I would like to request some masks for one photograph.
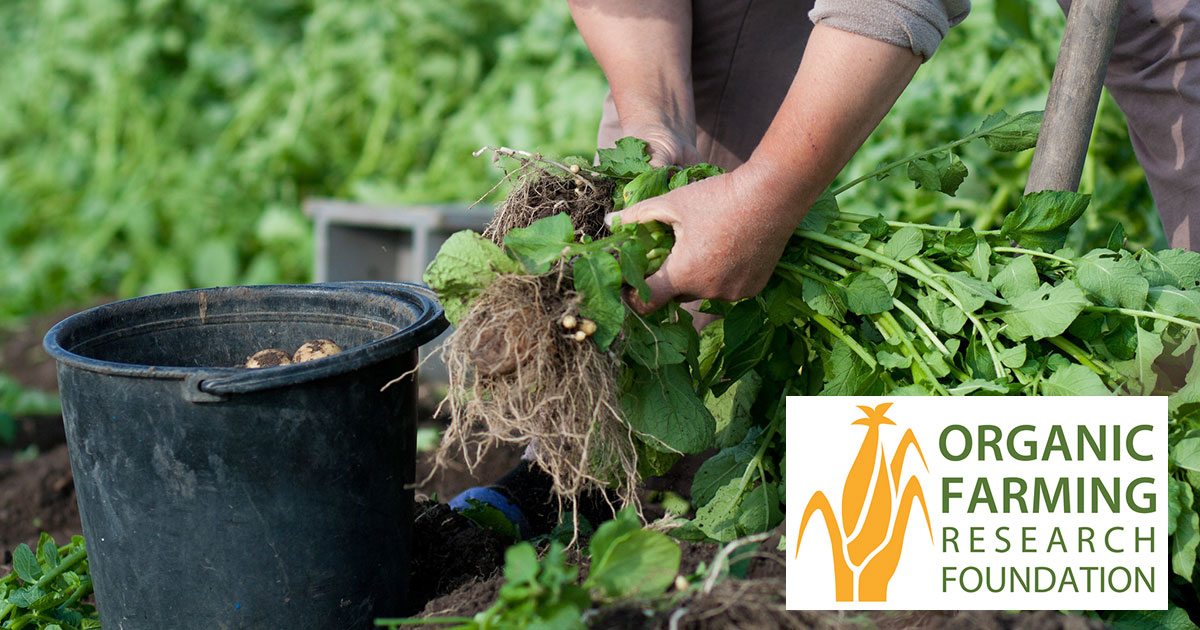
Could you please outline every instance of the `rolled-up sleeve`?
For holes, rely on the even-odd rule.
[[[931,57],[950,28],[962,21],[970,10],[970,0],[816,0],[809,15],[812,22],[862,35],[881,41],[910,49],[927,60]]]

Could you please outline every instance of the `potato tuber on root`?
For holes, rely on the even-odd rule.
[[[317,339],[304,343],[299,347],[291,358],[293,363],[301,363],[334,355],[343,351],[335,342],[328,339]]]
[[[255,353],[246,360],[244,367],[252,369],[274,367],[288,365],[293,363],[291,356],[283,350],[271,348],[273,349],[265,349]]]
[[[441,350],[449,373],[450,389],[442,404],[448,408],[452,419],[437,456],[437,468],[452,462],[464,462],[472,470],[489,448],[501,442],[534,446],[528,451],[554,482],[554,494],[572,505],[582,491],[609,488],[626,504],[635,503],[636,453],[631,430],[622,420],[617,380],[621,369],[620,349],[601,351],[596,344],[576,342],[575,332],[565,328],[564,319],[579,310],[579,298],[565,269],[558,269],[539,276],[501,275],[482,292]]]

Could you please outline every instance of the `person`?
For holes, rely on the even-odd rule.
[[[568,0],[574,22],[610,82],[597,139],[599,148],[612,147],[620,137],[633,136],[646,140],[654,166],[710,162],[729,171],[637,204],[618,213],[623,222],[659,221],[673,226],[676,242],[660,270],[646,280],[652,292],[648,303],[626,295],[634,309],[647,314],[671,300],[719,299],[731,301],[757,294],[765,286],[789,238],[809,208],[888,112],[922,63],[933,55],[949,29],[968,16],[968,0]],[[1172,247],[1200,247],[1200,217],[1190,221],[1200,195],[1200,161],[1187,154],[1200,146],[1200,37],[1200,3],[1188,0],[1127,1],[1105,83],[1128,118],[1133,146],[1145,170]],[[528,512],[539,514],[539,530],[552,518],[540,496],[549,486],[524,459],[519,467],[488,488],[472,488],[450,502],[461,510],[469,497],[490,503],[524,524]],[[1065,12],[1071,0],[1059,0]]]
[[[788,239],[817,195],[829,184],[894,103],[921,64],[932,55],[949,28],[967,16],[968,0],[815,0],[569,0],[574,21],[610,82],[597,141],[602,148],[629,134],[647,140],[654,165],[709,161],[729,171],[619,212],[622,222],[658,221],[672,225],[677,242],[660,270],[646,281],[652,290],[649,303],[632,300],[633,307],[647,313],[672,300],[707,298],[734,300],[754,295],[764,287]],[[1127,1],[1105,83],[1128,118],[1133,147],[1145,170],[1171,247],[1200,247],[1200,217],[1193,221],[1200,189],[1200,162],[1192,155],[1200,145],[1200,39],[1196,35],[1200,3],[1186,0]],[[1065,12],[1071,1],[1059,0]]]

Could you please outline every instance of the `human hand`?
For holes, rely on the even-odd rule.
[[[694,123],[689,117],[685,120],[674,120],[663,116],[661,120],[649,122],[634,121],[621,123],[622,131],[625,136],[631,136],[647,141],[651,167],[673,166],[687,166],[701,162],[701,157],[696,147],[696,132]]]
[[[671,225],[674,231],[675,244],[659,270],[645,280],[652,293],[649,302],[641,302],[633,292],[626,293],[626,298],[633,308],[643,314],[656,310],[670,300],[718,299],[732,301],[758,294],[766,284],[789,238],[816,196],[801,199],[773,193],[770,187],[761,185],[761,179],[752,165],[747,164],[729,173],[705,179],[634,205],[612,216],[621,218],[622,223],[656,221]]]

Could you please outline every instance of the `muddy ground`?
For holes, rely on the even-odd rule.
[[[687,596],[674,611],[656,611],[638,606],[611,607],[588,619],[590,627],[619,629],[700,628],[811,628],[815,629],[908,628],[994,630],[1014,628],[1038,630],[1103,628],[1098,622],[1051,613],[963,612],[847,613],[782,612],[783,553],[775,550],[776,538],[763,545],[747,568],[746,580],[729,580],[706,595]],[[414,576],[408,610],[396,614],[432,616],[471,615],[488,607],[495,599],[501,580],[499,573],[507,543],[492,532],[475,528],[444,505],[445,500],[462,490],[499,477],[513,466],[519,454],[514,449],[498,452],[473,476],[463,468],[441,471],[419,490],[414,531]],[[0,556],[0,575],[10,571],[11,551],[18,543],[35,544],[40,532],[48,531],[60,542],[81,531],[61,417],[18,418],[18,436],[15,444],[0,445]],[[72,310],[35,319],[17,331],[0,331],[0,369],[25,386],[53,392],[57,386],[53,363],[40,348],[44,332]],[[712,545],[683,543],[682,574],[690,574],[702,563],[711,563],[718,549]],[[440,426],[432,416],[432,398],[423,398],[421,426]],[[686,474],[652,484],[660,488],[686,488]],[[430,470],[430,453],[423,453],[417,464],[417,479],[423,479]]]

